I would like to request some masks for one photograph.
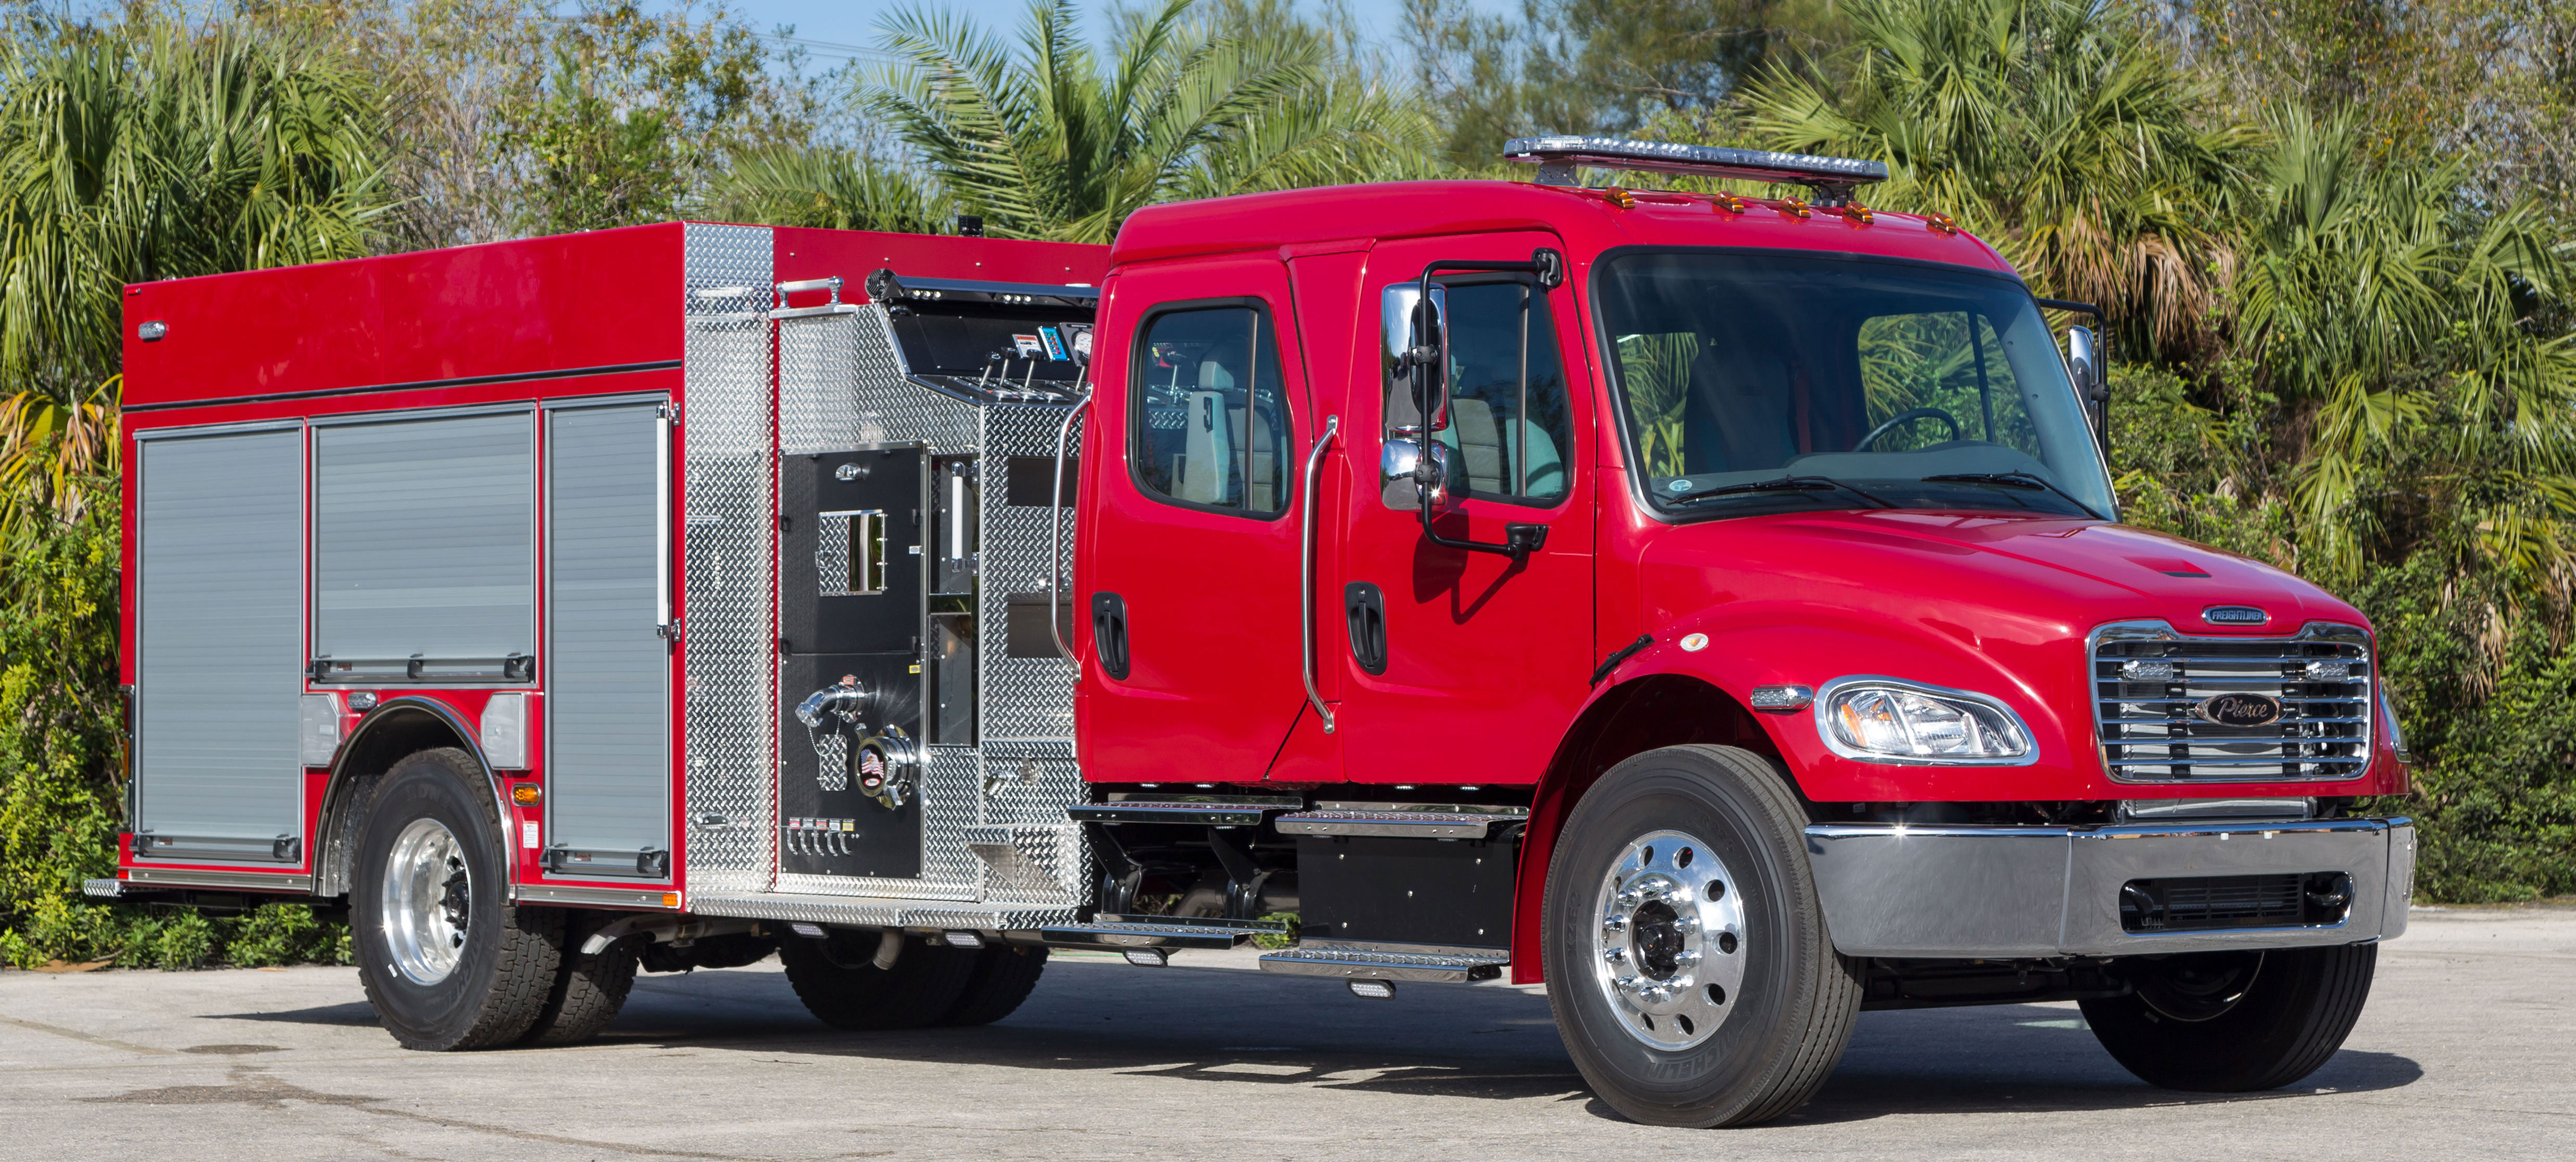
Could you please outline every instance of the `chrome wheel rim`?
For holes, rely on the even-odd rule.
[[[460,844],[451,831],[436,819],[420,818],[409,823],[393,842],[382,886],[382,929],[394,965],[406,978],[421,984],[437,984],[453,971],[461,955],[470,919],[473,884]]]
[[[1673,1051],[1694,1048],[1716,1032],[1740,1003],[1748,936],[1737,883],[1706,842],[1683,831],[1659,830],[1630,841],[1605,877],[1596,901],[1592,959],[1596,984],[1629,1035],[1655,1049]]]

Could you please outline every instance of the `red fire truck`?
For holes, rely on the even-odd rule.
[[[2274,1088],[2317,1069],[2354,1024],[2382,941],[2406,927],[2413,828],[2357,809],[2406,787],[2403,747],[2360,612],[2265,565],[2119,524],[2104,459],[2103,352],[2077,304],[2035,299],[1999,253],[1943,217],[1873,212],[1856,199],[1876,163],[1583,137],[1514,141],[1537,181],[1407,183],[1238,197],[1140,210],[1108,247],[683,222],[127,288],[125,670],[132,707],[131,835],[100,894],[214,909],[287,898],[347,909],[366,993],[401,1044],[437,1050],[575,1041],[612,1019],[636,972],[742,965],[774,953],[816,1016],[853,1030],[989,1023],[1021,1003],[1054,948],[1110,950],[1139,965],[1270,936],[1259,966],[1390,998],[1400,982],[1545,981],[1569,1053],[1604,1101],[1641,1122],[1717,1126],[1779,1116],[1822,1083],[1863,1009],[2075,999],[2106,1049],[2148,1082],[2195,1091]],[[1583,186],[1585,166],[1807,188],[1806,200]]]

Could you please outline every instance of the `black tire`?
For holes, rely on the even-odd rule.
[[[938,1023],[949,1026],[971,1026],[988,1024],[1011,1014],[1027,999],[1041,976],[1048,957],[1047,947],[997,944],[979,950],[974,968],[963,990]]]
[[[598,930],[627,917],[625,913],[595,911],[572,913],[562,927],[561,965],[545,1004],[519,1043],[528,1046],[554,1046],[575,1044],[592,1039],[613,1022],[631,990],[647,936],[635,933],[616,940],[592,956],[581,951]]]
[[[556,981],[562,910],[516,907],[509,902],[500,823],[488,781],[474,759],[461,749],[444,748],[419,752],[399,760],[378,783],[360,828],[351,895],[352,943],[364,990],[385,1028],[406,1048],[433,1051],[475,1049],[508,1044],[523,1036],[541,1012]],[[405,972],[388,923],[386,892],[389,866],[397,840],[418,820],[435,820],[455,842],[449,866],[465,874],[461,884],[451,875],[450,921],[461,914],[464,922],[454,941],[455,963],[441,975],[425,980]]]
[[[1645,1124],[1698,1127],[1749,1125],[1782,1116],[1807,1101],[1829,1076],[1849,1041],[1863,992],[1856,965],[1831,945],[1804,847],[1805,813],[1780,772],[1752,753],[1730,746],[1682,746],[1647,752],[1614,766],[1578,803],[1554,846],[1542,911],[1543,949],[1552,1010],[1568,1051],[1594,1092],[1617,1112]],[[1731,878],[1743,926],[1741,980],[1711,1032],[1680,1025],[1682,1033],[1703,1037],[1694,1045],[1670,1050],[1647,1043],[1594,972],[1600,904],[1610,875],[1639,850],[1639,838],[1677,830],[1698,838]]]
[[[892,968],[879,970],[872,961],[880,942],[876,932],[834,932],[825,941],[797,937],[781,940],[779,951],[789,982],[810,1013],[827,1024],[847,1030],[894,1030],[919,1028],[939,1023],[963,994],[977,967],[976,951],[907,940]]]
[[[2299,1081],[2323,1066],[2342,1045],[2365,1005],[2375,970],[2376,944],[2265,951],[2240,994],[2229,1004],[2202,996],[2178,1003],[2173,990],[2158,983],[2188,973],[2204,980],[2247,954],[2209,954],[2173,957],[2131,978],[2141,989],[2129,995],[2080,1001],[2080,1008],[2097,1039],[2119,1063],[2146,1082],[2167,1089],[2201,1092],[2245,1092],[2273,1089]]]

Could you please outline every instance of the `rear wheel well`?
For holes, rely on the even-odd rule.
[[[1565,736],[1539,782],[1522,846],[1516,893],[1512,959],[1515,983],[1539,983],[1542,979],[1539,927],[1544,888],[1556,837],[1576,801],[1610,768],[1634,755],[1664,747],[1696,744],[1734,746],[1768,760],[1793,795],[1806,800],[1767,731],[1748,709],[1723,690],[1703,680],[1685,675],[1655,674],[1623,683],[1589,706]]]
[[[474,756],[488,783],[492,775],[472,737],[447,708],[418,698],[386,702],[363,719],[337,755],[317,823],[315,896],[344,896],[349,890],[353,864],[355,839],[378,780],[404,757],[425,750],[454,747]]]

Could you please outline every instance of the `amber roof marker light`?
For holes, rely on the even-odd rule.
[[[1807,186],[1813,193],[1813,205],[1835,209],[1850,203],[1857,187],[1885,181],[1890,176],[1884,162],[1675,143],[1583,136],[1516,137],[1505,144],[1505,159],[1539,165],[1539,184],[1579,186],[1581,168],[1668,173]]]

